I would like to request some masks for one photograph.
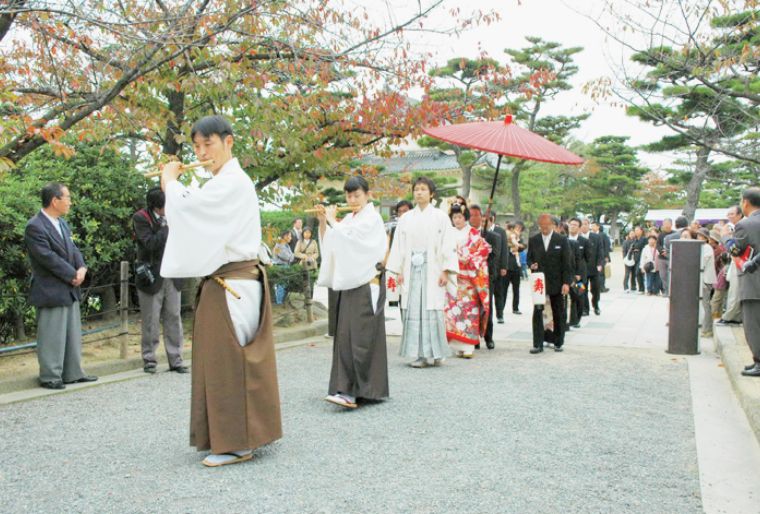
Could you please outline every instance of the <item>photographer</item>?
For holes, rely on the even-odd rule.
[[[157,187],[149,190],[146,196],[147,208],[137,211],[132,218],[134,233],[137,244],[137,261],[135,265],[135,276],[141,315],[142,328],[141,347],[145,373],[155,373],[157,364],[155,352],[159,342],[159,320],[163,318],[164,343],[170,370],[179,373],[189,373],[182,359],[183,333],[180,314],[182,279],[163,279],[159,274],[168,232],[164,211],[165,197],[161,189]]]

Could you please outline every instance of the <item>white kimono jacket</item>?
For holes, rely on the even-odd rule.
[[[441,210],[429,205],[424,211],[417,206],[399,219],[386,268],[390,273],[403,273],[404,281],[400,288],[402,308],[407,309],[409,280],[411,276],[411,258],[413,249],[420,248],[426,250],[427,258],[426,296],[428,310],[444,310],[446,289],[437,284],[442,271],[456,273],[460,270],[456,248],[456,236],[449,217]]]
[[[226,263],[257,259],[261,243],[261,228],[258,201],[254,184],[241,168],[237,159],[233,158],[222,167],[219,172],[200,188],[187,188],[177,181],[169,183],[166,188],[166,216],[169,232],[161,266],[161,277],[200,277],[209,275]],[[258,330],[262,292],[261,282],[254,280],[228,280],[228,285],[242,297],[238,300],[227,291],[226,296],[230,314],[240,345],[250,341]]]
[[[362,210],[355,214],[349,214],[332,227],[328,226],[325,233],[320,235],[322,259],[317,283],[337,291],[354,289],[371,281],[378,273],[375,265],[382,262],[386,253],[387,241],[383,220],[372,203],[368,203]],[[373,296],[377,295],[378,290],[373,291]]]

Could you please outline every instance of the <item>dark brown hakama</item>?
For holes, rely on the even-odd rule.
[[[190,433],[190,444],[200,451],[209,449],[216,454],[245,449],[254,449],[282,437],[280,403],[272,329],[271,304],[268,284],[264,268],[256,260],[230,263],[221,267],[210,277],[206,277],[200,285],[193,329],[192,364],[192,387]],[[253,279],[262,281],[262,295],[260,325],[254,339],[243,348],[239,345],[228,309],[225,290],[212,277],[228,279]]]
[[[334,341],[332,366],[329,387],[329,394],[343,393],[359,398],[376,400],[389,397],[384,307],[385,303],[385,293],[384,280],[380,280],[380,289],[377,312],[373,312],[370,285],[366,284],[351,290],[337,291],[337,320]]]

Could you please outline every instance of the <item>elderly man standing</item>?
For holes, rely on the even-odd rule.
[[[68,213],[71,207],[71,196],[67,187],[59,183],[49,183],[41,189],[42,210],[28,221],[25,230],[25,242],[32,268],[32,279],[29,302],[37,308],[39,380],[42,387],[50,389],[64,389],[66,384],[95,381],[98,377],[85,375],[81,367],[81,325],[79,303],[81,299],[80,286],[84,280],[87,270],[81,253],[72,240],[70,229],[62,217]]]
[[[542,214],[538,220],[540,232],[529,239],[528,250],[528,264],[533,272],[543,272],[545,276],[545,289],[550,305],[554,322],[554,331],[555,337],[554,350],[559,352],[563,351],[566,313],[563,296],[568,294],[572,280],[572,256],[567,237],[555,231],[556,225],[552,217],[548,214]],[[543,352],[544,333],[543,306],[534,306],[533,323],[533,347],[530,351],[531,355]]]
[[[746,217],[736,223],[733,233],[728,225],[724,227],[722,235],[724,245],[736,260],[737,265],[742,265],[738,273],[738,287],[744,325],[744,333],[753,357],[753,363],[745,367],[742,372],[743,376],[760,377],[760,273],[757,269],[757,261],[747,260],[760,254],[760,187],[751,187],[742,192],[741,208],[743,213]]]
[[[726,278],[729,284],[726,296],[726,306],[721,319],[717,322],[719,325],[734,324],[741,324],[743,318],[739,295],[738,278],[737,267],[733,264],[733,260],[727,271]],[[738,223],[743,219],[742,206],[736,205],[729,208],[726,215],[729,223],[723,229],[733,231]]]

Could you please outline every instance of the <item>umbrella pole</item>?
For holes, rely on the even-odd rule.
[[[491,190],[483,226],[483,231],[485,231],[489,219],[492,211],[493,198],[495,194],[500,166],[502,158],[502,154],[498,154],[497,164]]]

